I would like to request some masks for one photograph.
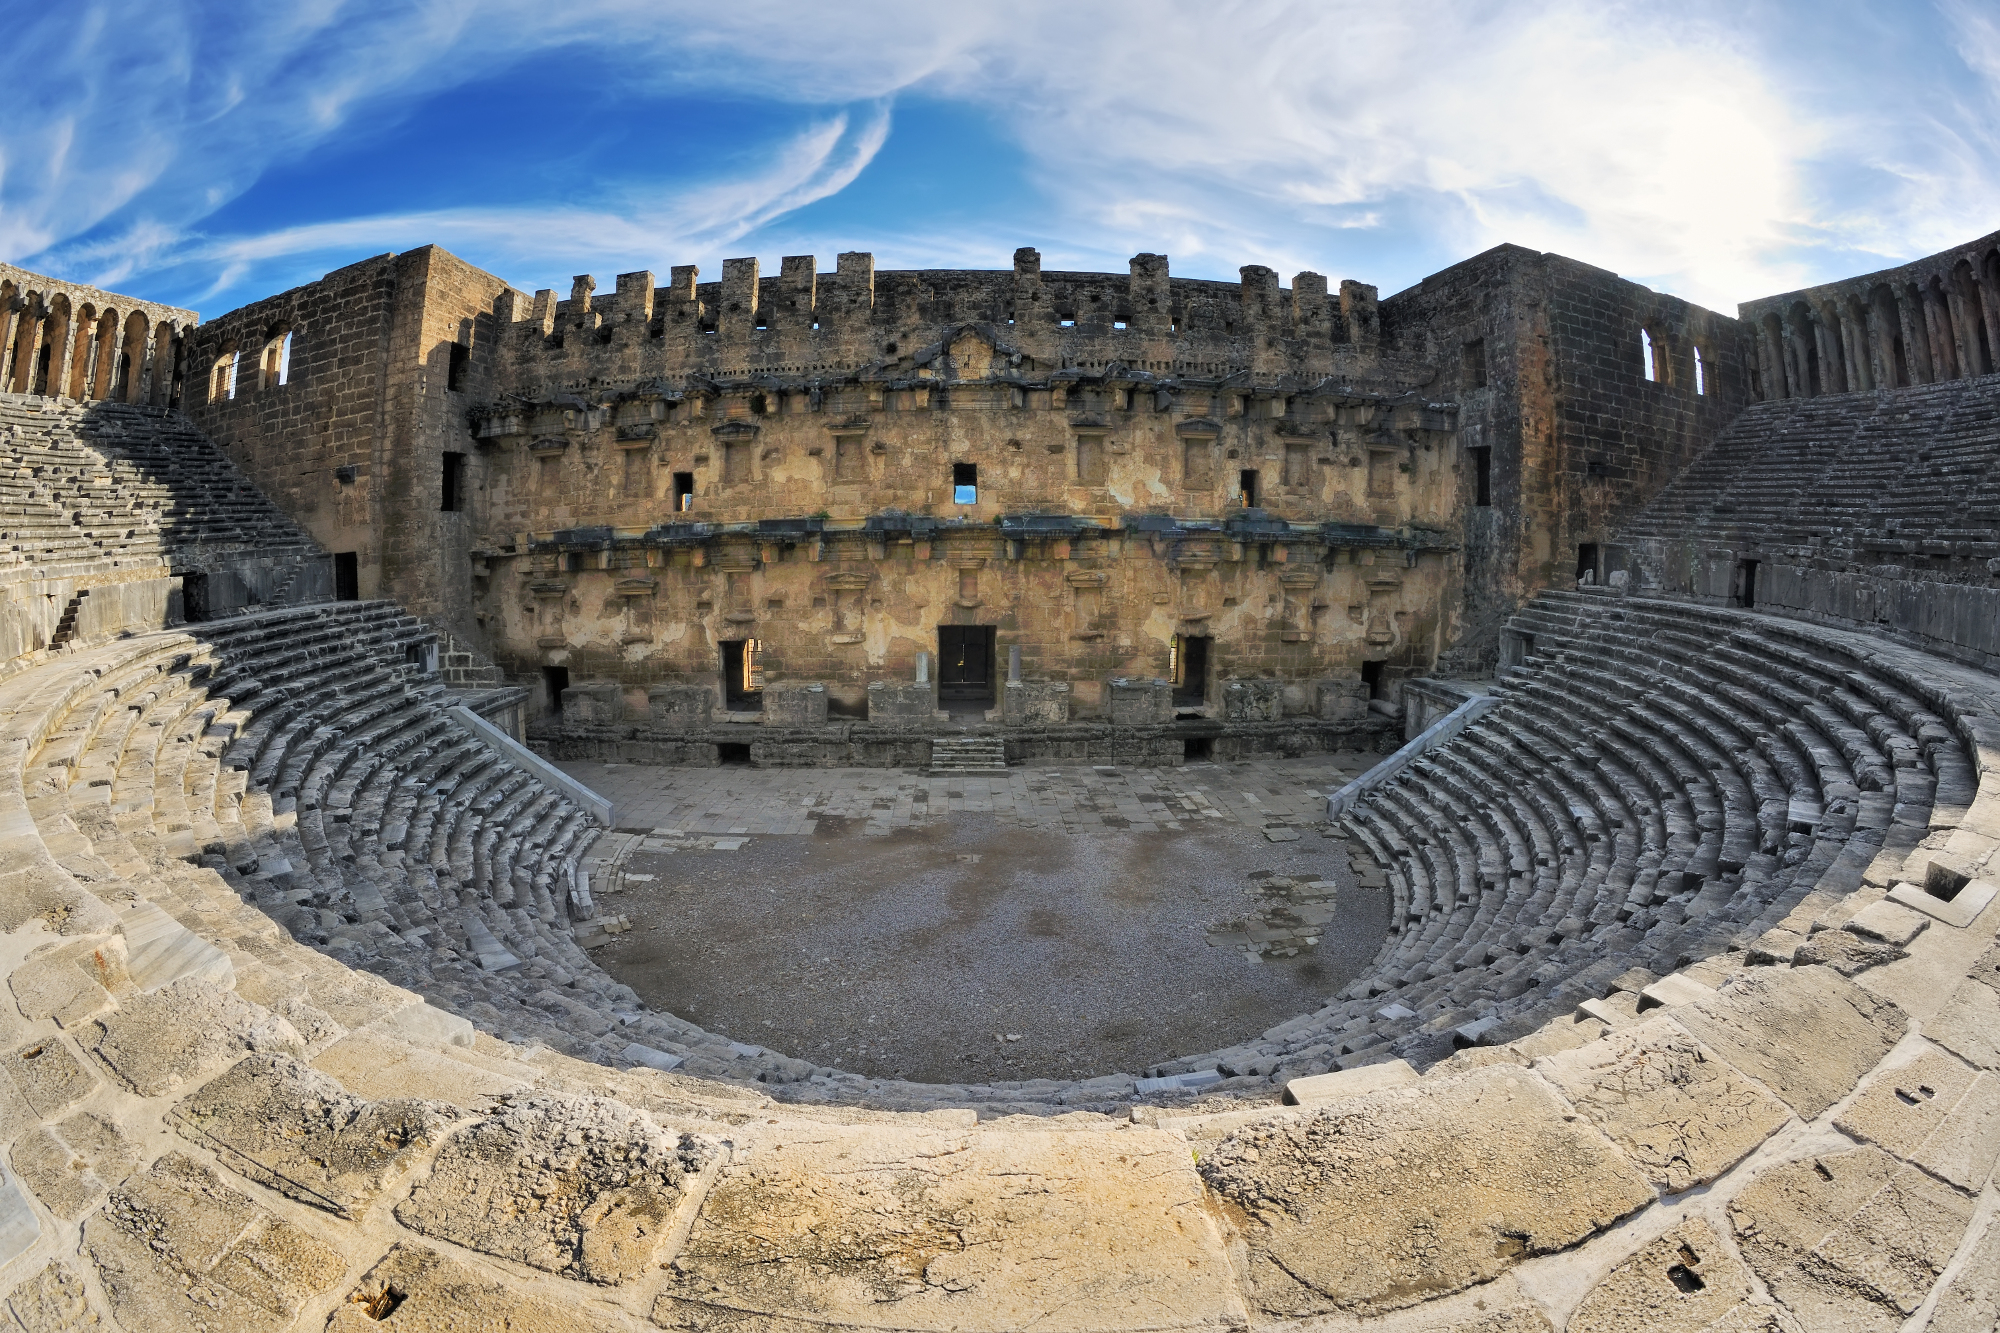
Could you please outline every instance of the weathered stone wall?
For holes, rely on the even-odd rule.
[[[196,371],[184,410],[330,551],[355,555],[359,597],[391,596],[479,652],[485,647],[470,611],[465,552],[472,544],[467,510],[443,511],[443,455],[471,451],[464,411],[491,375],[492,307],[504,284],[433,246],[402,254],[377,256],[228,314],[202,328],[188,355]],[[452,346],[466,347],[454,390]],[[234,364],[234,393],[226,372]]]
[[[1476,672],[1492,667],[1499,625],[1526,598],[1542,587],[1567,585],[1578,576],[1581,546],[1597,545],[1593,578],[1617,572],[1618,554],[1606,549],[1621,522],[1670,481],[1740,411],[1747,397],[1743,330],[1737,321],[1562,256],[1500,245],[1382,302],[1383,338],[1397,355],[1438,365],[1441,378],[1425,392],[1460,403],[1461,490],[1455,512],[1465,560],[1463,622],[1449,668]],[[1489,449],[1489,505],[1477,504],[1477,449]],[[1655,348],[1655,377],[1647,378],[1643,332]]]

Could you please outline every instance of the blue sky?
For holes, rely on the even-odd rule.
[[[0,260],[216,314],[365,256],[435,242],[523,288],[566,287],[571,276],[693,263],[714,278],[723,259],[872,251],[880,267],[1006,267],[1016,245],[1037,245],[1048,267],[1115,269],[1138,250],[1167,252],[1177,275],[1229,279],[1247,262],[1375,283],[1387,294],[1502,240],[1559,251],[1729,312],[1737,301],[1895,263],[2000,228],[2000,3],[1820,0],[1645,3],[1473,0],[1016,0],[1006,7],[861,0],[842,6],[763,0],[694,4],[662,0],[295,0],[285,5],[0,0],[22,81],[0,122]]]

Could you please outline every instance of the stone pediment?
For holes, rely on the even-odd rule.
[[[1221,433],[1221,424],[1211,418],[1191,418],[1177,424],[1175,428],[1177,434],[1184,436],[1215,436]]]
[[[761,428],[756,424],[744,421],[726,421],[713,427],[711,433],[715,437],[721,439],[751,439],[757,436]]]

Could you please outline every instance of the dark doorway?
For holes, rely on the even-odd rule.
[[[1599,546],[1595,543],[1583,543],[1578,546],[1576,576],[1579,582],[1586,582],[1594,584],[1599,581]]]
[[[763,706],[762,683],[762,669],[758,659],[758,641],[753,639],[720,642],[725,704],[727,711],[761,711]]]
[[[205,573],[190,572],[182,575],[182,608],[184,621],[191,623],[206,621],[210,616],[208,577]]]
[[[1731,604],[1748,610],[1756,605],[1756,585],[1759,562],[1754,560],[1739,560],[1736,566],[1731,593]]]
[[[442,456],[441,512],[459,512],[465,507],[464,486],[465,454],[447,451]]]
[[[1382,695],[1384,661],[1379,660],[1366,661],[1361,664],[1361,679],[1368,691],[1368,697],[1372,700],[1380,699]]]
[[[334,576],[336,599],[343,601],[359,601],[358,578],[358,552],[341,552],[333,555]]]
[[[1257,469],[1242,469],[1239,474],[1239,492],[1240,502],[1243,507],[1256,507],[1259,502],[1258,484],[1259,476]]]
[[[991,707],[994,701],[993,670],[995,628],[991,626],[942,626],[938,626],[939,702],[944,705],[980,705]]]
[[[1184,762],[1200,762],[1213,760],[1213,738],[1205,737],[1184,737]]]
[[[545,666],[542,671],[548,714],[560,716],[562,709],[563,695],[569,685],[569,674],[566,667],[556,666]]]
[[[673,477],[673,508],[676,513],[691,510],[694,493],[694,475],[690,472],[674,472]]]
[[[1178,636],[1174,642],[1173,683],[1173,702],[1176,707],[1200,706],[1205,702],[1208,679],[1209,653],[1212,639],[1205,636],[1192,637]]]
[[[1479,507],[1491,507],[1491,456],[1492,450],[1490,446],[1472,446],[1469,451],[1474,468],[1475,505]]]
[[[752,764],[751,749],[750,744],[743,742],[724,742],[717,745],[717,763],[724,766],[748,766]]]

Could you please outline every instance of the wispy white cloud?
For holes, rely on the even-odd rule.
[[[1023,236],[1051,237],[1050,263],[1099,263],[1146,248],[1218,273],[1251,261],[1394,284],[1502,240],[1562,251],[1716,305],[1821,278],[1860,255],[1900,258],[1988,229],[2000,199],[2000,22],[1968,0],[1907,9],[1894,22],[1936,32],[1892,57],[1862,19],[1803,0],[1689,0],[1669,11],[1619,0],[1065,0],[1019,0],[1004,8],[877,0],[834,11],[793,0],[566,0],[307,0],[202,23],[196,7],[95,0],[79,15],[50,13],[19,35],[15,65],[41,75],[0,130],[0,253],[119,282],[174,264],[204,266],[220,291],[297,256],[373,253],[437,240],[523,279],[715,256],[725,246],[829,246],[788,229],[796,209],[850,187],[881,149],[895,99],[907,93],[978,106],[1021,148],[1042,210],[940,230],[901,208],[884,181],[875,234],[839,238],[899,263],[996,263]],[[567,47],[601,54],[604,80],[653,96],[702,92],[792,104],[810,123],[731,175],[669,181],[608,174],[594,194],[316,220],[259,235],[209,236],[204,221],[275,165],[293,164],[460,82],[512,72],[526,96],[561,96],[536,80],[542,54]]]

